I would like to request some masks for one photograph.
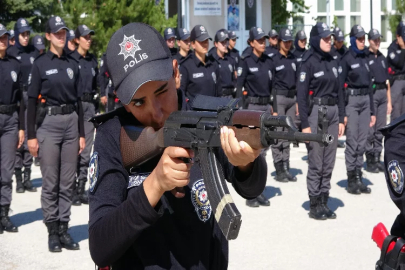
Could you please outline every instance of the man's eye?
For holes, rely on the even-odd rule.
[[[143,105],[144,103],[144,101],[142,100],[138,100],[140,101],[135,101],[133,102],[133,106],[139,107]]]

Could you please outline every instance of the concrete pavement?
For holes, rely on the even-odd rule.
[[[270,198],[271,206],[252,209],[245,205],[245,200],[232,191],[233,197],[242,215],[243,221],[239,236],[236,240],[230,242],[230,258],[229,269],[259,269],[280,270],[287,269],[320,270],[326,269],[333,270],[349,269],[364,270],[374,269],[374,264],[379,256],[379,250],[371,238],[372,227],[382,221],[389,230],[396,216],[399,212],[390,199],[383,173],[375,174],[364,172],[364,177],[372,189],[372,193],[368,195],[351,195],[346,192],[346,171],[344,161],[344,149],[338,149],[336,164],[332,180],[332,186],[330,203],[331,209],[336,211],[337,220],[316,221],[308,218],[309,204],[306,186],[307,163],[302,159],[306,154],[305,146],[301,143],[299,148],[292,148],[291,168],[298,178],[297,183],[280,183],[273,180],[274,168],[272,164],[271,153],[268,154],[269,174],[265,194]],[[0,237],[0,269],[17,269],[95,269],[89,253],[88,244],[88,206],[72,207],[70,232],[74,239],[80,242],[81,251],[69,251],[64,249],[61,253],[53,254],[47,251],[47,231],[42,221],[42,214],[40,202],[41,178],[39,167],[33,167],[32,177],[39,191],[35,193],[13,194],[11,219],[19,228],[19,232],[14,234],[4,232]]]

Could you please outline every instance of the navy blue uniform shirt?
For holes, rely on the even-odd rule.
[[[81,79],[78,86],[81,94],[87,93],[88,94],[97,94],[97,78],[99,73],[97,59],[93,54],[87,53],[85,57],[79,54],[77,50],[69,55],[74,59],[75,59],[79,66],[80,74]]]
[[[345,83],[347,83],[347,89],[360,89],[369,88],[370,106],[371,114],[374,115],[374,109],[372,81],[372,75],[367,61],[369,52],[367,48],[363,54],[358,54],[350,47],[341,60],[339,68],[339,73],[341,70],[340,79],[340,85],[341,89],[346,90],[344,87]]]
[[[180,49],[173,57],[173,59],[176,59],[178,63],[179,64],[189,55],[193,53],[190,49],[188,53],[186,56],[186,57],[185,57],[180,54]]]
[[[347,50],[347,48],[344,44],[338,51],[334,46],[331,47],[331,51],[330,53],[335,60],[339,60],[340,62],[340,60],[343,56]]]
[[[106,63],[106,55],[104,52],[102,56],[100,59],[100,65],[98,77],[98,84],[100,88],[100,96],[102,97],[107,95],[108,93],[108,88],[107,88],[109,84],[109,76],[107,67]]]
[[[228,46],[228,55],[232,57],[235,61],[235,67],[238,67],[240,62],[240,55],[239,50],[238,50],[234,48],[230,50]]]
[[[273,63],[275,68],[275,75],[273,79],[273,89],[278,90],[292,90],[296,89],[296,77],[297,61],[294,55],[290,52],[288,52],[287,57],[283,55],[278,51],[272,58]]]
[[[180,64],[181,83],[180,88],[183,92],[186,98],[190,103],[196,95],[200,94],[210,96],[220,96],[222,92],[221,85],[220,71],[219,66],[215,59],[207,55],[205,61],[206,61],[205,65],[200,61],[194,53],[192,53],[183,60]]]
[[[405,49],[401,49],[398,44],[396,40],[394,40],[390,45],[388,48],[387,57],[388,63],[390,68],[392,69],[393,75],[398,75],[405,74]]]
[[[276,55],[279,51],[278,48],[270,45],[271,46],[267,46],[265,51],[265,55],[266,54],[271,58]]]
[[[124,108],[120,108],[111,113],[111,118],[98,127],[94,145],[94,152],[89,166],[95,170],[89,174],[91,182],[89,196],[90,205],[89,230],[89,243],[91,256],[96,264],[102,267],[112,265],[114,270],[129,269],[227,269],[228,263],[228,242],[223,235],[214,217],[214,212],[210,205],[201,171],[197,164],[192,166],[190,174],[190,182],[184,189],[185,194],[184,198],[175,198],[171,192],[165,192],[157,206],[153,208],[150,204],[144,190],[143,182],[154,169],[160,158],[159,156],[142,165],[136,173],[130,175],[123,165],[120,149],[120,135],[121,127],[125,125],[140,125],[132,115],[126,112]],[[252,175],[242,175],[237,168],[230,165],[221,149],[217,156],[225,174],[225,179],[229,179],[238,194],[245,198],[253,198],[263,191],[267,175],[267,164],[261,155],[254,161]]]
[[[306,49],[296,48],[295,48],[290,52],[296,57],[297,61],[297,62],[301,62],[302,60],[303,55],[304,55],[307,50]]]
[[[27,91],[27,86],[28,86],[31,73],[32,66],[35,60],[39,55],[39,53],[35,48],[35,47],[31,45],[27,45],[27,46],[20,49],[16,46],[12,46],[7,49],[7,54],[17,59],[21,64],[21,71],[22,79],[21,79],[25,89],[23,90]]]
[[[304,56],[301,64],[298,69],[297,90],[297,98],[299,113],[301,121],[301,125],[303,129],[309,127],[308,117],[310,113],[308,105],[309,97],[312,93],[312,97],[330,97],[338,99],[339,118],[339,122],[343,124],[345,115],[344,93],[340,86],[338,67],[337,61],[335,61],[331,55],[322,56],[317,52],[312,49],[309,49]]]
[[[225,54],[223,58],[222,58],[218,56],[216,48],[213,50],[211,54],[214,59],[218,62],[220,68],[221,86],[223,88],[235,88],[236,86],[236,78],[235,74],[236,70],[235,66],[236,64],[233,58]]]
[[[19,61],[12,57],[10,57],[6,54],[4,58],[0,58],[0,105],[7,105],[16,104],[21,101],[20,82],[21,84],[22,76],[20,70],[21,65]]]
[[[374,83],[380,84],[384,83],[384,85],[389,78],[388,69],[388,65],[387,60],[383,54],[379,51],[377,51],[377,54],[371,53],[368,56],[368,64],[374,78]]]

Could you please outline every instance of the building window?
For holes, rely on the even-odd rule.
[[[246,30],[250,30],[253,27],[257,25],[257,18],[256,16],[257,4],[255,0],[250,0],[252,1],[246,1],[245,4],[245,22]]]
[[[383,11],[383,12],[387,10],[387,1],[385,0],[381,0],[381,11]]]
[[[326,12],[326,8],[327,0],[317,0],[318,13],[319,12]]]
[[[296,31],[303,30],[304,28],[304,17],[300,16],[296,16],[298,17],[294,17],[293,20],[294,30]]]
[[[350,19],[350,24],[352,28],[355,25],[361,25],[361,16],[351,16]]]
[[[343,30],[345,29],[345,16],[337,16],[337,24],[336,26]]]
[[[351,6],[350,11],[353,12],[360,12],[361,10],[361,0],[351,0]]]
[[[387,16],[383,15],[382,17],[381,15],[381,33],[382,37],[381,40],[382,42],[386,42],[387,40],[387,33],[389,25],[388,24]]]
[[[392,0],[392,10],[396,10],[397,6],[396,5],[396,0]]]
[[[344,0],[335,0],[335,10],[338,11],[343,11],[344,9]]]
[[[322,22],[326,23],[327,21],[327,20],[326,16],[318,16],[316,20],[318,22]]]

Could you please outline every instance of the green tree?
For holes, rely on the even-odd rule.
[[[397,26],[402,19],[405,15],[405,1],[401,0],[396,0],[396,10],[394,14],[388,14],[388,12],[386,10],[385,13],[388,17],[389,28],[392,33],[394,40],[396,37],[396,32]]]
[[[291,17],[295,17],[299,13],[304,13],[308,11],[309,7],[305,5],[305,1],[303,0],[272,0],[271,2],[272,14],[271,13],[272,19],[272,25],[283,25],[287,24],[287,20]],[[287,11],[287,7],[288,1],[292,3],[294,7],[292,11]]]

